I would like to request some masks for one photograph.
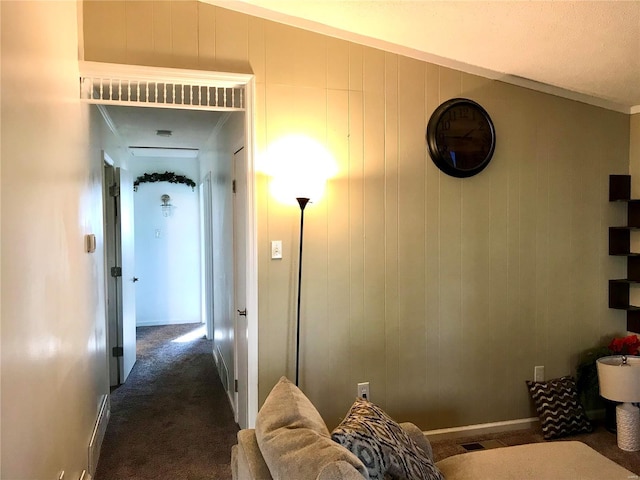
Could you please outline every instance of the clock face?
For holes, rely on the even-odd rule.
[[[456,177],[468,177],[476,174],[483,170],[491,160],[495,147],[495,130],[491,119],[486,111],[477,103],[467,99],[456,98],[446,101],[435,110],[428,123],[426,137],[429,153],[436,166],[446,173]]]

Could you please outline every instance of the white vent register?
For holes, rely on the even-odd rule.
[[[89,103],[136,106],[227,111],[244,111],[246,107],[245,86],[251,76],[242,74],[223,74],[216,72],[111,64],[92,62],[80,62],[80,99]]]

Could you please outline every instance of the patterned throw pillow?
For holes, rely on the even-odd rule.
[[[542,427],[544,439],[551,439],[574,434],[592,432],[592,426],[579,400],[574,379],[570,375],[543,382],[526,381],[530,395],[535,404]]]
[[[368,470],[370,479],[375,480],[383,480],[387,478],[402,480],[444,480],[444,478],[432,461],[397,423],[390,418],[381,408],[366,400],[358,398],[352,406],[346,417],[342,422],[332,433],[332,438],[358,456]]]

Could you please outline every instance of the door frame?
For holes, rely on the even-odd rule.
[[[245,189],[246,175],[238,181],[238,172],[243,173],[247,161],[242,161],[246,153],[244,145],[234,145],[233,150],[232,170],[233,184],[233,199],[232,203],[233,219],[234,294],[234,376],[237,382],[235,390],[236,421],[241,428],[247,428],[247,399],[242,397],[246,390],[247,375],[246,368],[247,355],[246,294],[246,282],[238,281],[244,277],[238,267],[246,264],[247,251],[246,246],[246,211],[245,198],[237,195],[237,191],[243,192]],[[239,161],[237,155],[241,152],[242,157]],[[238,243],[238,236],[242,237]],[[243,308],[245,313],[240,313]]]
[[[84,88],[84,79],[107,79],[132,81],[198,85],[230,87],[234,85],[241,86],[244,90],[244,145],[246,149],[246,225],[247,253],[246,257],[247,333],[247,422],[249,429],[254,427],[258,409],[258,286],[257,219],[255,152],[256,139],[255,124],[255,76],[251,74],[242,74],[193,70],[80,61],[79,65],[81,86],[80,93],[82,103],[107,104],[185,109],[197,109],[188,105],[178,104],[166,104],[150,105],[140,101],[118,101],[96,98]],[[197,106],[201,110],[229,110],[224,108]]]
[[[200,193],[201,197],[201,205],[202,231],[201,235],[203,260],[204,266],[202,274],[202,293],[203,313],[205,317],[207,339],[214,339],[214,304],[213,289],[214,265],[212,256],[213,244],[212,235],[213,231],[212,218],[212,200],[211,173],[209,170],[201,180],[201,189]]]

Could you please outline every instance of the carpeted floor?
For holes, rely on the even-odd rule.
[[[111,393],[111,416],[102,447],[95,480],[157,479],[190,480],[231,479],[230,458],[231,446],[236,443],[237,426],[225,392],[216,371],[212,353],[212,342],[204,338],[204,331],[191,341],[179,342],[173,341],[199,328],[199,324],[188,324],[154,327],[138,327],[137,361],[126,383]]]
[[[190,341],[173,342],[180,337],[195,331],[200,325],[188,324],[167,326],[138,328],[138,359],[126,383],[113,391],[111,397],[111,418],[107,429],[95,478],[97,480],[162,479],[173,480],[226,480],[231,478],[230,457],[231,446],[235,444],[238,428],[214,365],[211,341],[205,340],[203,332]],[[463,445],[481,443],[489,448],[545,441],[538,428],[432,441],[435,461],[467,451]],[[596,422],[595,432],[566,438],[581,441],[633,472],[640,475],[640,452],[624,452],[617,447],[615,435]]]
[[[491,434],[472,436],[461,438],[442,440],[432,440],[433,453],[436,461],[453,455],[468,452],[462,445],[480,443],[488,443],[490,448],[540,442],[545,441],[539,428],[527,429]],[[595,428],[593,432],[588,434],[581,434],[563,438],[553,441],[576,440],[585,443],[607,457],[636,474],[640,475],[640,452],[627,452],[620,450],[617,446],[615,433],[608,432],[600,422],[594,422]]]

